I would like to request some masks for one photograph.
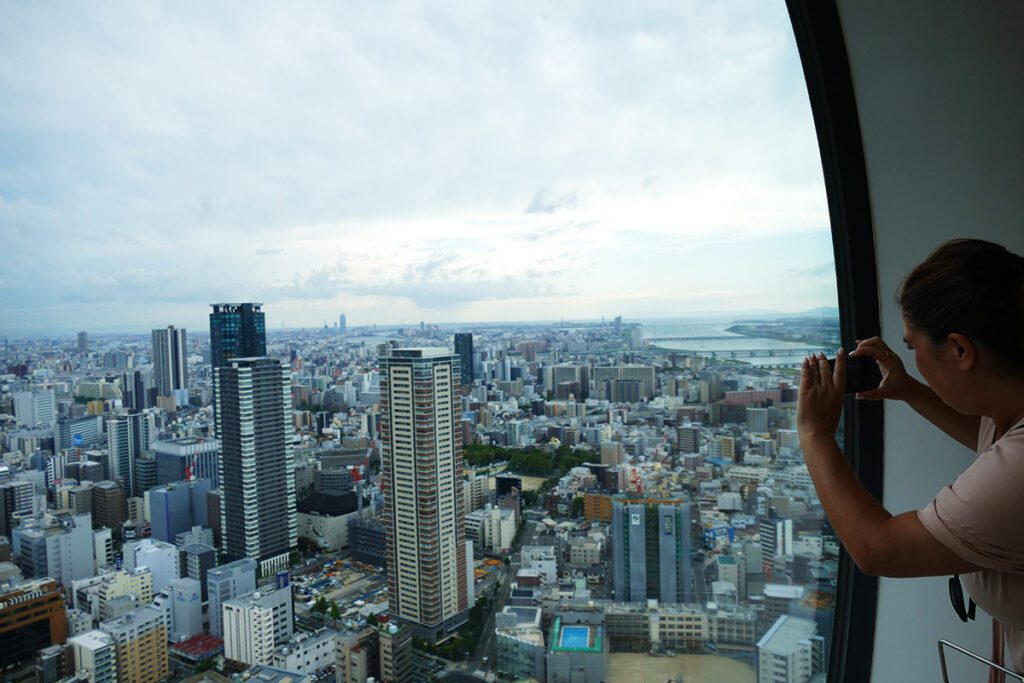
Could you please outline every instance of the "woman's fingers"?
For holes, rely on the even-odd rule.
[[[873,337],[869,339],[857,342],[857,348],[849,355],[853,357],[868,356],[878,361],[882,361],[888,358],[892,353],[889,347],[882,341],[880,337]]]
[[[846,370],[847,353],[841,348],[837,351],[835,365],[832,375],[833,386],[838,389],[842,394],[845,390]]]
[[[818,373],[823,385],[831,385],[833,380],[832,373],[832,369],[824,353],[820,353],[816,358],[818,369]]]

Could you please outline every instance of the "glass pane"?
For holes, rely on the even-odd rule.
[[[200,15],[174,7],[83,8],[69,21],[61,9],[30,5],[6,9],[0,32],[0,143],[0,219],[5,255],[0,315],[5,370],[0,437],[26,456],[14,474],[45,469],[51,509],[71,506],[70,475],[113,481],[126,499],[102,565],[121,566],[123,546],[150,529],[143,494],[175,480],[208,478],[220,492],[217,561],[254,554],[262,583],[291,563],[298,629],[333,628],[345,644],[333,666],[385,677],[410,668],[439,675],[452,670],[545,680],[745,681],[822,679],[831,639],[838,547],[807,474],[794,428],[798,366],[805,353],[839,346],[835,271],[820,160],[800,65],[784,3],[527,3],[325,3],[299,11],[257,3]],[[240,511],[259,481],[275,500],[272,534]],[[278,466],[289,448],[295,472],[248,469],[245,439],[253,433]],[[230,378],[217,367],[264,353],[276,363],[245,361]],[[218,449],[188,445],[217,437]]]

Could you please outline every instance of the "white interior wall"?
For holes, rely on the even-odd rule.
[[[975,236],[1001,242],[1017,253],[1024,253],[1024,39],[1024,4],[1016,0],[972,2],[923,0],[880,1],[838,0],[850,61],[863,137],[873,215],[884,336],[912,368],[912,356],[901,343],[902,323],[893,302],[894,290],[905,273],[942,240],[959,236]],[[882,579],[880,587],[873,667],[873,681],[940,681],[936,640],[947,638],[988,656],[991,621],[979,611],[979,621],[964,626],[950,608],[945,578],[921,579]],[[971,462],[972,454],[945,437],[901,403],[886,406],[884,504],[893,514],[923,506]],[[951,681],[983,681],[982,667],[954,655]]]

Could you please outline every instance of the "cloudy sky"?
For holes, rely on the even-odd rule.
[[[783,2],[551,2],[190,2],[28,3],[0,2],[0,334],[143,331],[168,324],[204,329],[209,301],[264,301],[270,327],[319,325],[345,311],[351,324],[674,316],[711,311],[766,309],[794,311],[836,304],[826,205],[810,110]]]

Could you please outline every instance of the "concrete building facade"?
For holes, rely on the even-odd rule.
[[[263,575],[287,568],[289,554],[297,545],[296,501],[295,482],[292,472],[290,370],[276,359],[264,358],[237,358],[215,369],[214,382],[216,429],[221,445],[220,478],[222,491],[221,518],[222,548],[231,560],[247,557],[257,560]]]
[[[422,636],[433,641],[465,622],[469,607],[465,552],[461,441],[457,429],[460,411],[460,368],[458,358],[439,348],[405,349],[382,347],[380,356],[381,382],[382,487],[385,493],[383,520],[387,535],[389,607],[392,615],[413,624]]]

